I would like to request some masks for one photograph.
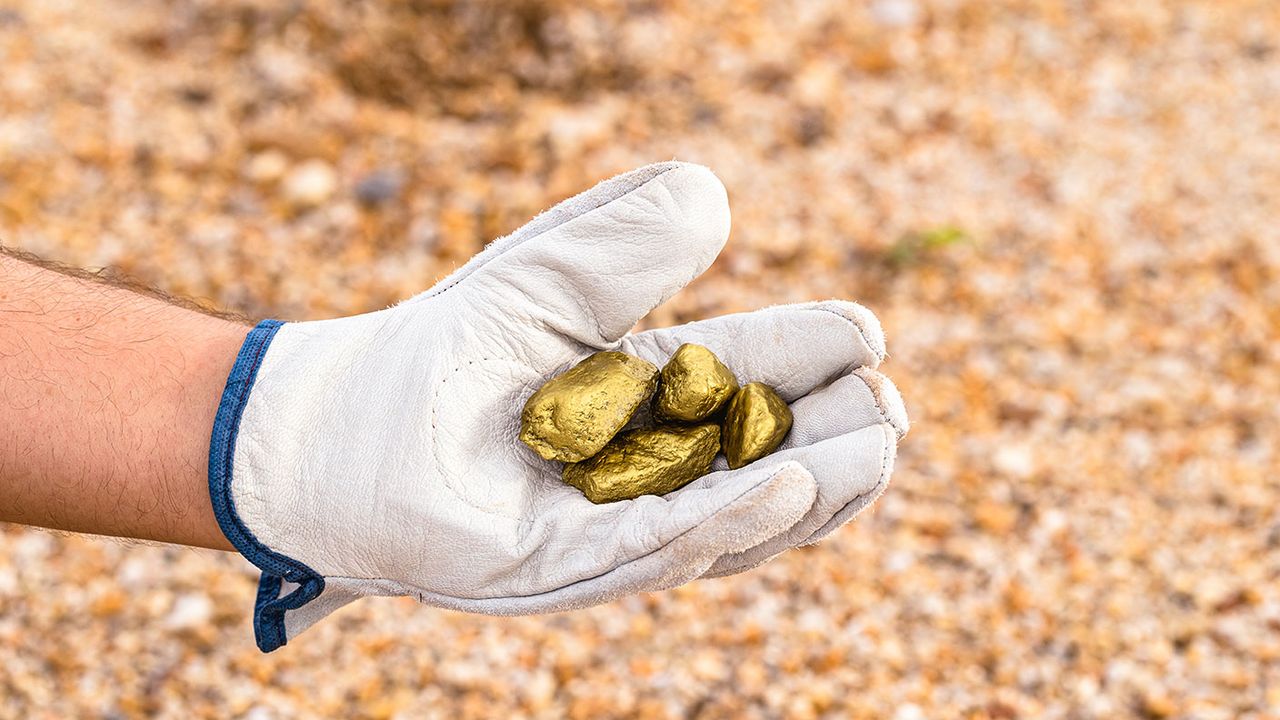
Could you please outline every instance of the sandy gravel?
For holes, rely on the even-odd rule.
[[[745,718],[1280,718],[1280,86],[1280,4],[1267,0],[1006,1],[1002,0],[726,0],[366,2],[0,0],[0,239],[73,264],[118,266],[147,282],[255,316],[315,318],[367,311],[413,293],[552,202],[630,166],[673,157],[710,164],[730,188],[735,224],[730,246],[710,273],[651,317],[658,325],[775,303],[836,296],[857,299],[878,312],[891,339],[887,371],[906,396],[914,423],[889,492],[873,511],[817,547],[792,553],[750,574],[562,616],[504,620],[470,617],[389,599],[352,605],[280,652],[262,657],[250,638],[253,573],[236,557],[7,529],[0,533],[0,717]]]

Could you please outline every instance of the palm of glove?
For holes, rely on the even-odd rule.
[[[889,479],[896,442],[906,430],[905,411],[894,387],[873,369],[885,354],[876,318],[858,305],[837,301],[778,307],[626,336],[640,318],[708,267],[728,237],[729,220],[724,188],[706,168],[669,162],[622,175],[562,204],[490,247],[433,289],[390,309],[364,316],[283,326],[269,349],[244,414],[235,459],[234,501],[246,525],[264,545],[306,564],[326,579],[324,598],[286,616],[291,636],[349,599],[368,594],[408,594],[435,605],[495,614],[522,614],[587,606],[634,592],[667,588],[700,577],[742,572],[793,546],[818,540],[877,498]],[[744,382],[758,380],[773,385],[792,406],[796,423],[780,451],[737,471],[722,467],[671,495],[595,506],[560,480],[560,464],[545,462],[517,440],[520,409],[529,395],[548,378],[600,349],[620,349],[661,365],[682,342],[697,342],[716,352]]]

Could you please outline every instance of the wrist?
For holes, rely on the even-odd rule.
[[[70,531],[230,549],[214,519],[207,487],[208,442],[221,388],[247,327],[181,307],[81,274],[63,273],[0,254],[0,394],[9,400],[7,411],[0,414],[0,520]]]
[[[195,521],[187,524],[193,537],[170,541],[233,552],[236,548],[225,536],[216,519],[208,490],[210,440],[226,381],[250,327],[244,324],[211,317],[197,316],[192,318],[183,333],[191,349],[182,384],[184,394],[177,402],[185,418],[183,425],[186,429],[179,443],[182,465],[192,470],[187,481],[192,489],[192,507]]]

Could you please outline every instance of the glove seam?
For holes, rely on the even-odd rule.
[[[253,386],[267,350],[283,322],[275,320],[263,320],[248,333],[229,374],[217,411],[211,435],[209,461],[209,491],[215,517],[224,535],[243,556],[262,571],[255,603],[254,628],[257,645],[264,652],[270,652],[288,643],[283,614],[288,610],[297,609],[319,596],[324,588],[324,578],[305,564],[268,548],[250,531],[238,514],[232,492],[234,458],[240,423]],[[279,598],[279,591],[286,580],[299,586],[287,595]]]
[[[446,464],[440,455],[438,441],[439,435],[437,421],[440,406],[439,397],[449,379],[461,371],[463,366],[459,365],[445,375],[433,389],[431,401],[431,426],[432,430],[431,451],[437,468],[444,468]],[[479,512],[515,522],[520,525],[528,525],[534,523],[532,519],[523,516],[511,515],[477,505],[456,488],[452,479],[447,472],[440,471],[439,476],[444,485],[458,501]],[[493,357],[482,357],[468,362],[468,365],[495,360],[511,363],[536,372],[536,369],[517,360]],[[385,578],[363,578],[372,580]],[[362,578],[344,578],[358,580]]]
[[[881,419],[883,424],[887,424],[893,429],[896,439],[898,429],[893,423],[884,407],[879,393],[863,375],[856,371],[852,374],[859,378],[865,384],[872,396],[873,402]]]
[[[816,309],[830,313],[843,320],[855,328],[861,340],[874,357],[876,357],[878,362],[882,362],[887,358],[887,353],[880,351],[872,344],[867,336],[866,330],[858,322],[838,311],[828,306],[818,306]]]

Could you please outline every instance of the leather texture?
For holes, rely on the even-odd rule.
[[[635,322],[710,266],[729,236],[730,216],[725,188],[707,167],[669,161],[618,176],[545,212],[512,235],[496,241],[434,288],[389,309],[354,317],[282,325],[262,359],[236,435],[230,490],[239,519],[263,546],[306,565],[325,578],[321,596],[284,616],[289,638],[349,601],[365,595],[409,595],[434,606],[498,615],[552,612],[603,603],[631,593],[666,589],[700,577],[740,573],[795,545],[816,541],[872,502],[887,485],[898,440],[907,430],[906,411],[894,386],[874,369],[886,355],[883,336],[874,315],[855,303],[830,301],[778,307],[628,335]],[[599,349],[620,349],[661,365],[682,342],[697,342],[714,350],[743,382],[757,380],[774,385],[796,413],[794,427],[781,451],[734,472],[723,466],[675,493],[596,506],[560,480],[561,464],[543,461],[517,439],[522,404],[541,383]]]

